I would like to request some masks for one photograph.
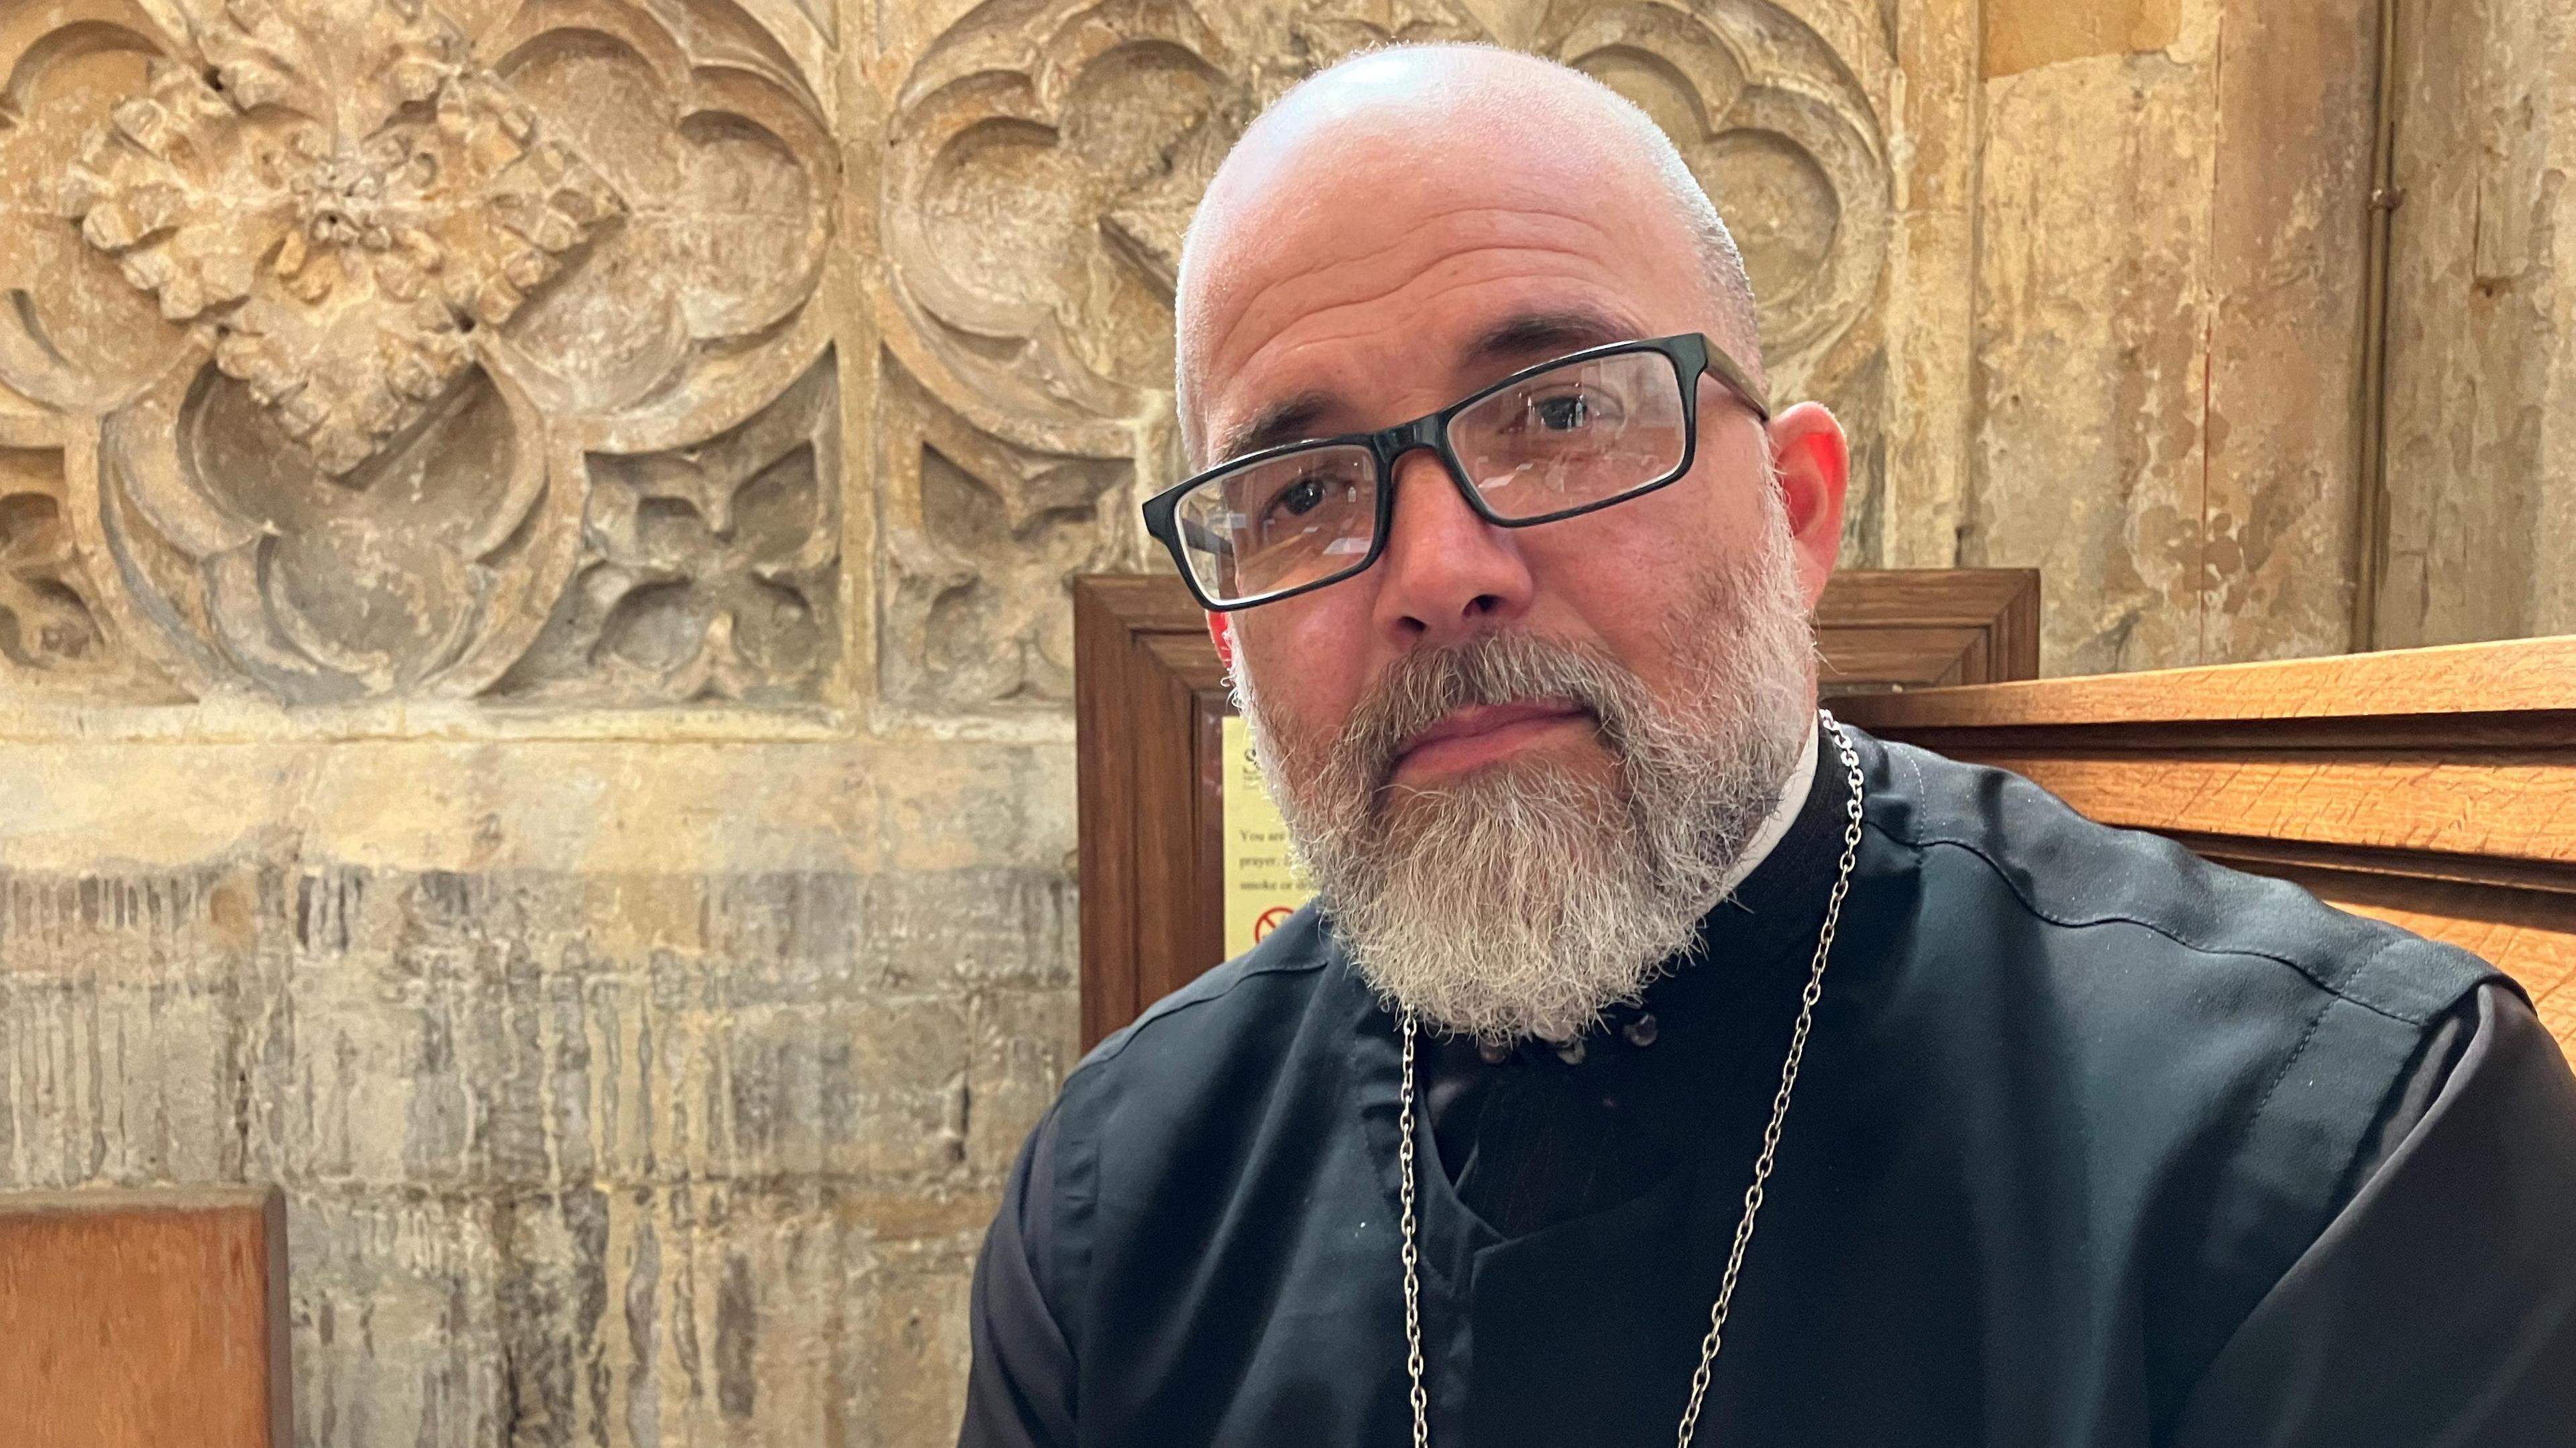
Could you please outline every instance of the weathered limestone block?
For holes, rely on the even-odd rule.
[[[2372,15],[2349,5],[2186,0],[2179,6],[2099,6],[2023,30],[1987,87],[1977,294],[1978,423],[1962,563],[2039,565],[2045,578],[2043,669],[2074,673],[2338,652],[2348,645],[2360,361],[2359,314],[2369,182]]]
[[[2568,345],[2576,272],[2576,196],[2565,183],[2576,154],[2576,21],[2560,6],[2470,1],[2403,10],[2386,439],[2388,484],[2384,571],[2375,614],[2379,647],[2448,643],[2576,631],[2576,350]]]
[[[2180,62],[2164,54],[2092,56],[1990,82],[1981,207],[1977,365],[1979,411],[1972,516],[1960,556],[1968,565],[2035,564],[2043,571],[2043,667],[2076,674],[2198,658],[2198,594],[2203,583],[2168,535],[2199,513],[2193,491],[2200,472],[2200,397],[2207,319],[2193,281],[2205,236],[2196,224],[2210,185],[2208,153],[2189,136],[2207,123],[2207,52]],[[2079,475],[2115,485],[2076,490],[2066,481]]]
[[[1073,1035],[1073,1001],[1062,991],[996,990],[976,992],[969,999],[972,1039],[967,1078],[973,1092],[967,1101],[963,1148],[970,1175],[987,1180],[1006,1177],[1028,1130],[1052,1103],[1058,1086],[1077,1061],[1067,1047]]]
[[[2214,78],[2219,116],[2209,213],[2212,320],[2203,445],[2207,460],[2195,560],[2203,576],[2201,659],[2218,662],[2334,654],[2351,649],[2362,375],[2358,303],[2365,286],[2371,149],[2360,119],[2373,111],[2376,16],[2340,3],[2232,5],[2224,13],[2222,65]]]
[[[863,1315],[859,1324],[866,1357],[857,1397],[867,1408],[844,1441],[872,1448],[898,1448],[955,1443],[969,1352],[967,1301],[957,1285],[969,1275],[982,1228],[981,1223],[943,1239],[930,1236],[880,1249],[864,1277]]]
[[[0,1182],[23,1188],[238,1180],[244,1169],[248,1014],[257,1009],[261,971],[254,925],[260,883],[253,872],[216,866],[115,876],[8,878],[0,892],[0,1059]]]
[[[312,1448],[357,1448],[378,1444],[438,1443],[473,1448],[515,1448],[510,1384],[518,1368],[502,1349],[500,1280],[513,1266],[502,1255],[497,1211],[488,1201],[445,1195],[318,1192],[294,1192],[289,1203],[290,1299],[297,1441]]]
[[[2098,0],[2070,4],[2060,0],[1990,0],[1981,6],[1982,74],[1989,78],[2013,75],[2054,63],[2091,57],[2166,50],[2181,38],[2182,0]]]
[[[342,902],[319,911],[326,937],[299,948],[282,986],[287,1022],[266,1045],[278,1074],[255,1094],[279,1113],[277,1166],[294,1179],[462,1190],[491,1185],[727,1178],[783,1173],[829,1179],[948,1173],[962,1161],[977,1110],[1024,1128],[1044,1102],[978,1101],[980,1058],[1010,1091],[1047,1083],[1043,1069],[1059,1069],[1070,935],[1056,911],[1011,908],[1020,890],[984,871],[948,879],[642,877],[602,892],[601,882],[337,872],[301,882]],[[620,960],[590,947],[583,908],[626,890],[700,894],[700,909],[759,911],[796,953],[782,958],[713,941],[705,951],[663,948]],[[925,933],[908,916],[927,913],[992,921],[987,945]],[[870,960],[944,958],[955,964],[894,985]],[[980,1039],[975,1018],[1031,1030],[1017,1045]],[[973,956],[1007,946],[1024,962],[988,975]]]
[[[0,792],[0,1189],[258,1178],[288,1186],[299,1435],[316,1446],[927,1442],[952,1427],[963,1359],[962,1286],[1004,1174],[1074,1055],[1072,892],[1062,873],[1070,763],[1057,748],[956,744],[914,778],[900,746],[599,742],[201,746],[139,742],[20,747],[32,789]],[[934,819],[943,827],[898,840],[883,822]],[[126,859],[90,858],[112,836]]]

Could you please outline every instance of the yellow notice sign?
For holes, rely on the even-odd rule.
[[[1225,760],[1223,808],[1225,923],[1225,948],[1228,958],[1248,950],[1312,896],[1312,886],[1292,862],[1287,829],[1255,763],[1246,725],[1238,716],[1223,719],[1222,738]]]

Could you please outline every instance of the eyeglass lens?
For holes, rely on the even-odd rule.
[[[1497,518],[1531,522],[1591,506],[1663,481],[1679,468],[1688,446],[1688,424],[1675,367],[1661,352],[1642,351],[1572,362],[1522,380],[1479,400],[1451,419],[1446,439],[1480,498]],[[1180,499],[1175,513],[1184,552],[1203,591],[1218,602],[1250,599],[1324,581],[1355,571],[1369,555],[1377,525],[1379,480],[1373,452],[1362,445],[1334,445],[1292,452],[1209,478]]]
[[[1223,601],[1251,598],[1309,584],[1355,569],[1367,557],[1375,531],[1378,480],[1374,454],[1365,446],[1339,445],[1290,453],[1213,477],[1180,498],[1174,516],[1194,575],[1207,596]]]

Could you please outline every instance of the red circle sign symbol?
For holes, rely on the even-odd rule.
[[[1257,918],[1253,928],[1253,939],[1257,944],[1295,912],[1293,907],[1281,905],[1268,908]]]

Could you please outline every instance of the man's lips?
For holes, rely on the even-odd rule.
[[[1549,730],[1568,723],[1590,725],[1591,713],[1567,699],[1542,699],[1499,705],[1466,706],[1452,711],[1406,740],[1395,761],[1396,772],[1444,771],[1474,767],[1513,753]]]

